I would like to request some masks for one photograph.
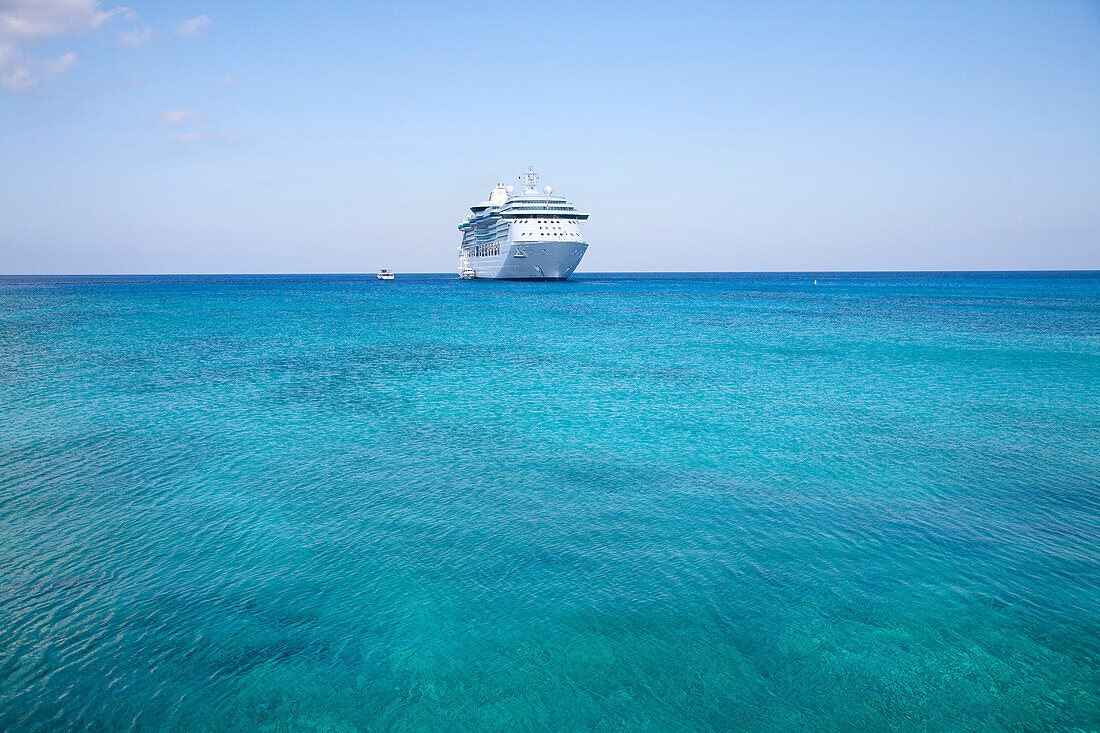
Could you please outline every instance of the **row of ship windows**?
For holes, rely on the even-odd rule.
[[[462,221],[460,226],[470,226],[474,228],[489,226],[507,225],[514,220],[522,220],[527,223],[553,221],[575,221],[587,219],[587,214],[579,214],[572,212],[564,212],[560,214],[552,214],[547,218],[538,214],[514,213],[502,218],[497,215],[482,217],[476,217]]]
[[[555,225],[550,225],[546,227],[540,226],[539,229],[539,234],[542,235],[557,236],[561,237],[571,233],[563,230],[563,227]],[[550,224],[550,222],[546,223]]]
[[[539,226],[540,232],[547,232],[553,230],[564,231],[563,227],[555,225],[555,221],[561,220],[535,220],[532,224],[542,224],[546,226]],[[500,228],[498,229],[477,231],[475,235],[481,237],[499,236],[504,234],[507,228]]]
[[[586,219],[588,215],[576,214],[562,214],[553,218],[559,221],[563,220],[570,221],[582,221]],[[518,214],[513,214],[506,218],[516,220],[523,220],[527,223],[531,223],[532,218],[537,220],[536,215]]]
[[[498,255],[500,252],[500,245],[496,243],[491,244],[481,245],[476,246],[466,247],[464,254],[468,257],[481,257]]]

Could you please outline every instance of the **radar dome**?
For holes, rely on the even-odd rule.
[[[548,196],[552,194],[552,187],[547,185],[544,189],[544,193]]]
[[[508,185],[505,190],[507,194],[511,195],[514,191],[514,187],[512,185]]]

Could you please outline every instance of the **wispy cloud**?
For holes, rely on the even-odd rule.
[[[176,109],[163,112],[151,118],[141,120],[147,124],[165,126],[177,126],[190,123],[205,122],[208,118],[195,110],[189,109]]]
[[[37,58],[25,52],[25,47],[60,36],[85,34],[116,17],[136,18],[136,14],[125,6],[103,11],[98,0],[0,0],[0,86],[10,90],[25,93],[73,68],[78,61],[74,52],[66,53],[55,59]]]
[[[175,30],[178,35],[189,38],[197,38],[206,28],[212,24],[212,20],[204,14],[181,22],[176,25]]]
[[[211,122],[211,118],[193,109],[176,109],[163,112],[153,117],[141,119],[144,124],[173,127]],[[175,144],[188,145],[206,143],[236,143],[249,139],[245,135],[193,130],[171,136],[167,139]]]
[[[1,0],[0,5],[0,37],[16,42],[40,41],[60,35],[84,33],[99,26],[116,16],[133,17],[134,13],[129,8],[120,7],[107,11],[101,10],[99,0]]]
[[[16,50],[16,57],[9,62],[5,57],[4,49],[0,49],[0,86],[13,91],[26,93],[32,91],[40,84],[51,80],[73,68],[77,63],[76,53],[71,52],[67,53],[56,59],[39,59],[20,54]]]
[[[232,76],[228,75],[217,76],[217,82],[226,87],[234,87],[234,80]]]
[[[130,48],[138,48],[145,44],[152,36],[153,32],[149,26],[144,26],[130,31],[120,32],[116,34],[116,39],[120,45]]]
[[[240,135],[198,132],[190,132],[183,134],[171,137],[172,142],[183,144],[191,144],[207,142],[240,142],[247,139],[247,136]]]

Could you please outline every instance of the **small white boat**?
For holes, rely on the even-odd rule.
[[[393,272],[387,269],[382,269],[377,272],[376,277],[379,280],[394,280],[395,276]]]
[[[466,266],[460,273],[460,279],[475,279],[477,276],[476,271],[472,267]]]

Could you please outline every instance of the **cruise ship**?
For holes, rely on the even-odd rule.
[[[530,167],[524,177],[525,185],[522,193],[516,195],[512,186],[498,183],[487,200],[471,207],[471,214],[458,225],[463,237],[458,249],[458,273],[461,278],[564,280],[571,276],[587,249],[579,224],[588,219],[590,214],[579,212],[565,198],[553,196],[551,186],[538,191],[538,175]]]

